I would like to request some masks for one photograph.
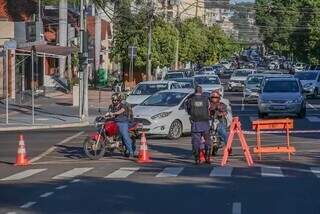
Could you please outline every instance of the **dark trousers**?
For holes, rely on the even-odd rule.
[[[200,150],[203,143],[202,136],[204,139],[204,148],[205,150],[209,150],[211,147],[209,131],[204,131],[206,132],[193,132],[191,133],[192,137],[192,144],[195,151],[199,151]]]

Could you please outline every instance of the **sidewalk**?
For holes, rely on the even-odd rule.
[[[6,124],[5,104],[4,100],[0,102],[0,131],[19,130],[37,129],[54,128],[80,127],[87,126],[92,123],[97,115],[99,115],[99,92],[95,90],[89,90],[89,121],[81,121],[79,117],[79,107],[72,107],[72,94],[65,94],[62,92],[56,91],[46,94],[46,96],[40,96],[35,99],[35,123],[32,125],[32,111],[31,100],[26,96],[24,104],[16,103],[17,104],[11,102],[9,106],[9,124]],[[101,91],[101,101],[100,105],[102,113],[106,111],[106,107],[110,104],[110,100],[112,92],[106,91]]]

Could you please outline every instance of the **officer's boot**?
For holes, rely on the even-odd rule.
[[[207,164],[211,164],[211,154],[210,154],[211,152],[211,148],[207,148],[205,154],[205,160]]]
[[[199,149],[195,149],[194,147],[194,153],[195,163],[196,165],[200,164],[200,150]]]

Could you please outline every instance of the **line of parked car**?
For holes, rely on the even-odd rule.
[[[133,108],[134,117],[136,121],[142,123],[148,134],[165,135],[172,139],[176,139],[180,137],[185,133],[190,132],[191,126],[187,112],[185,110],[185,101],[193,94],[195,85],[200,85],[208,96],[212,90],[219,90],[224,96],[224,88],[218,75],[211,71],[200,71],[195,74],[194,72],[177,71],[167,73],[163,80],[141,82],[130,92],[126,100]],[[235,69],[232,74],[226,85],[226,90],[231,91],[239,91],[243,92],[243,103],[258,103],[258,116],[263,118],[273,114],[294,114],[300,117],[304,117],[306,113],[306,101],[307,97],[315,97],[319,96],[320,82],[320,72],[316,71],[309,71],[299,72],[293,75],[274,70],[254,69]],[[223,98],[223,102],[229,106],[230,111],[228,115],[232,118],[232,114],[229,100]]]

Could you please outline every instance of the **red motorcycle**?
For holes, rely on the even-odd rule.
[[[120,136],[118,127],[114,119],[110,116],[100,116],[95,119],[95,125],[98,129],[97,132],[86,138],[83,145],[85,154],[92,160],[97,160],[103,157],[107,152],[111,154],[116,150],[120,152],[122,155],[127,156],[129,155],[127,149]],[[134,123],[129,126],[129,133],[132,140],[132,150],[135,151],[136,147],[136,139],[140,133],[138,131],[141,125],[137,123]]]

